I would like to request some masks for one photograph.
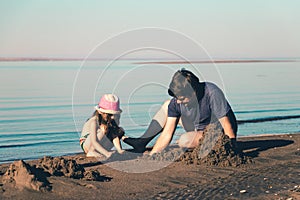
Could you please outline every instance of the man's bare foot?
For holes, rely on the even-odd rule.
[[[89,151],[86,155],[86,157],[103,157],[103,155],[95,151]]]

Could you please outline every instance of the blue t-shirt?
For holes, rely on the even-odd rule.
[[[188,107],[183,104],[178,104],[176,98],[172,98],[168,107],[168,117],[177,117],[177,118],[181,117],[184,129],[187,131],[195,131],[193,130],[203,131],[208,124],[216,122],[221,118],[225,116],[231,109],[231,108],[224,95],[220,88],[214,84],[209,82],[205,82],[203,98],[198,99],[198,104],[193,107]]]

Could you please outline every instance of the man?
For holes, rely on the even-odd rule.
[[[237,124],[235,116],[221,89],[214,84],[209,82],[199,82],[198,77],[188,70],[181,69],[173,75],[168,91],[169,95],[173,97],[171,100],[165,102],[161,109],[157,112],[143,136],[139,138],[126,138],[122,141],[134,147],[136,151],[141,152],[145,151],[146,145],[157,135],[161,133],[156,142],[150,154],[158,153],[165,149],[171,141],[177,125],[179,123],[182,125],[186,132],[187,133],[182,134],[178,141],[178,145],[182,147],[193,148],[197,146],[206,126],[211,123],[221,123],[224,132],[234,143],[237,133]]]

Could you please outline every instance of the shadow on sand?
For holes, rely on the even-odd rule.
[[[95,162],[92,162],[81,164],[83,167],[91,167],[100,165],[105,164],[112,162],[121,161],[129,160],[133,160],[143,155],[142,153],[137,153],[135,152],[131,149],[127,150],[124,150],[126,151],[122,154],[118,154],[116,151],[109,159]]]
[[[277,147],[281,147],[289,145],[295,142],[291,140],[274,139],[272,140],[264,140],[246,141],[240,141],[238,142],[238,146],[246,155],[251,157],[253,158],[258,156],[261,151],[264,151],[273,148]]]

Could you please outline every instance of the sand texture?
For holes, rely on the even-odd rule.
[[[28,161],[19,161],[0,165],[0,199],[137,199],[285,199],[300,199],[300,134],[263,136],[238,138],[236,145],[230,139],[214,130],[215,134],[203,138],[200,146],[194,149],[180,149],[176,147],[172,147],[161,153],[153,156],[139,154],[128,151],[123,155],[116,154],[109,160],[90,158],[86,158],[84,154],[79,154],[71,156],[55,157],[45,157],[38,160]],[[210,140],[215,140],[215,146],[209,147],[203,144]]]

